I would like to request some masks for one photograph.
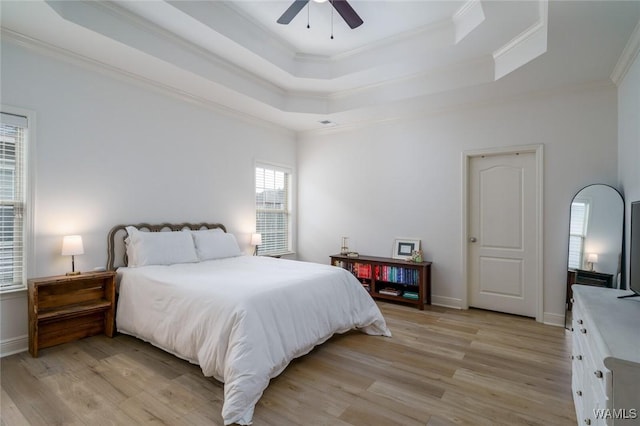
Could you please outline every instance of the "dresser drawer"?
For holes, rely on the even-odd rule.
[[[636,407],[640,407],[640,393],[637,388],[640,381],[640,351],[638,345],[638,330],[637,326],[640,322],[640,302],[617,298],[622,295],[627,295],[626,291],[580,286],[572,286],[574,299],[572,325],[572,389],[578,425],[631,426],[640,426],[640,418]]]
[[[602,395],[607,395],[611,393],[611,382],[612,380],[611,371],[605,367],[604,362],[605,354],[600,353],[596,340],[595,335],[597,327],[589,317],[580,315],[576,319],[576,324],[574,324],[574,334],[584,360],[583,366],[585,383],[592,383],[593,387],[598,389]]]
[[[583,391],[584,373],[584,351],[582,345],[582,340],[574,332],[572,342],[573,348],[571,357],[572,359],[572,386],[577,390]]]

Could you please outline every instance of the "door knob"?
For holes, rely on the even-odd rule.
[[[478,240],[474,237],[470,237],[469,240],[470,242],[474,243]]]

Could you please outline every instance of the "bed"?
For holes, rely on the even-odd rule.
[[[284,370],[291,360],[307,353],[333,335],[355,329],[371,335],[386,336],[391,335],[377,306],[355,277],[345,270],[334,266],[242,254],[234,237],[220,224],[184,224],[118,225],[111,230],[108,237],[108,269],[117,269],[119,294],[116,318],[117,331],[134,336],[201,367],[203,374],[224,382],[224,399],[222,415],[225,424],[251,424],[254,408],[270,381]]]

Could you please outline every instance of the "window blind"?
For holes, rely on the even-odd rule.
[[[25,148],[28,126],[27,117],[1,112],[0,117],[0,292],[24,288],[25,252],[25,219],[26,197]]]
[[[568,267],[574,269],[580,269],[583,263],[584,241],[586,237],[587,229],[589,205],[587,202],[579,201],[575,201],[571,203],[570,224],[569,250],[568,263]]]
[[[290,189],[291,174],[288,170],[264,164],[257,164],[255,172],[256,232],[262,235],[262,244],[257,247],[257,255],[277,255],[290,252]]]

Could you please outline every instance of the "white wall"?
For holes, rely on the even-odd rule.
[[[628,278],[629,268],[630,208],[630,202],[640,200],[640,55],[638,55],[628,71],[618,89],[618,130],[619,172],[620,185],[625,198],[626,240],[626,269]]]
[[[433,262],[433,296],[436,303],[459,305],[466,289],[462,274],[462,158],[464,150],[504,146],[544,144],[544,313],[549,322],[561,322],[564,316],[569,212],[571,199],[580,188],[591,183],[605,183],[615,186],[617,182],[616,89],[611,86],[537,96],[508,102],[390,123],[382,123],[355,130],[302,137],[298,149],[299,185],[299,258],[326,263],[329,255],[339,251],[342,236],[350,237],[351,249],[370,255],[390,256],[394,237],[413,237],[421,239],[426,259]]]
[[[563,316],[569,203],[576,191],[590,183],[605,183],[616,186],[620,161],[619,179],[627,200],[640,199],[640,131],[639,116],[640,66],[637,60],[619,89],[607,88],[559,93],[384,124],[343,132],[301,136],[297,149],[293,133],[272,127],[244,121],[86,67],[3,42],[1,70],[2,103],[37,112],[36,252],[34,276],[56,275],[69,269],[69,260],[59,256],[61,236],[70,232],[83,234],[86,254],[77,258],[78,269],[87,270],[106,263],[106,232],[115,223],[145,221],[223,221],[246,248],[254,224],[253,199],[253,160],[258,159],[297,166],[299,171],[299,258],[327,263],[329,255],[340,251],[340,236],[349,236],[351,248],[366,254],[389,256],[394,237],[416,237],[422,239],[427,259],[433,261],[434,294],[436,301],[455,304],[463,296],[461,216],[461,152],[481,148],[544,143],[545,147],[545,287],[544,312]],[[0,349],[26,347],[27,321],[25,292],[0,296]]]
[[[86,271],[106,264],[106,236],[111,227],[119,223],[204,221],[224,223],[249,253],[249,235],[255,228],[254,193],[254,163],[256,159],[295,166],[296,156],[295,136],[292,132],[256,122],[250,122],[200,106],[125,79],[3,41],[2,48],[2,103],[36,112],[36,180],[35,253],[33,276],[57,275],[70,270],[70,259],[60,256],[62,236],[71,233],[82,234],[86,254],[76,257],[76,269]],[[2,296],[0,343],[23,338],[27,335],[26,294]]]

